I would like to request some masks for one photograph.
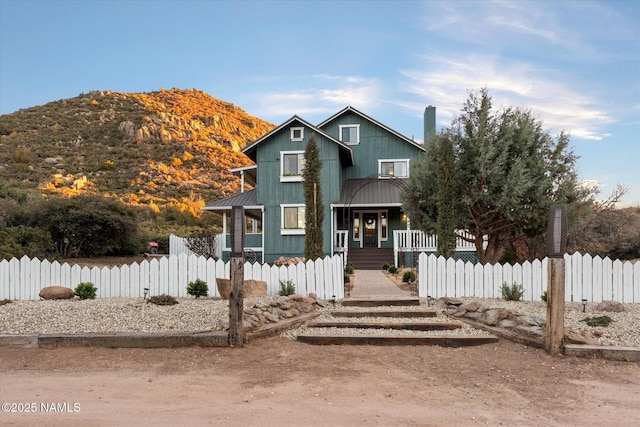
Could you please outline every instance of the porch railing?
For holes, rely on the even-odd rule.
[[[333,253],[336,254],[341,255],[345,265],[346,265],[348,253],[348,236],[349,230],[336,230],[334,236],[334,244]]]
[[[428,235],[419,230],[394,230],[394,259],[395,265],[398,265],[398,254],[402,252],[437,252],[437,235]],[[456,237],[456,252],[473,252],[476,250],[474,242],[469,242],[460,237]],[[470,238],[474,237],[470,233],[461,230],[456,232],[459,235],[464,235]]]

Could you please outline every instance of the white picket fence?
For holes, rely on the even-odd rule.
[[[434,298],[445,297],[501,298],[501,288],[504,282],[510,286],[515,283],[523,286],[524,292],[523,299],[529,301],[541,301],[541,296],[547,289],[547,258],[513,265],[507,264],[475,264],[451,258],[447,259],[422,253],[419,258],[418,294],[422,297],[430,296]],[[640,262],[621,261],[575,253],[573,255],[565,254],[565,301],[578,301],[585,299],[590,302],[600,302],[604,300],[613,300],[625,303],[640,303]]]
[[[48,286],[62,286],[74,289],[80,282],[92,282],[97,289],[97,297],[119,297],[134,298],[143,297],[145,288],[149,288],[149,295],[168,294],[177,297],[186,297],[187,284],[198,279],[204,280],[209,286],[209,296],[219,296],[216,285],[216,278],[229,278],[229,263],[214,259],[182,254],[177,256],[160,257],[120,267],[86,267],[26,257],[0,261],[0,299],[23,300],[37,300],[41,289]],[[297,293],[305,294],[314,293],[321,299],[344,298],[344,281],[342,259],[339,255],[286,267],[277,267],[266,264],[244,264],[244,278],[266,281],[268,295],[277,295],[280,289],[280,281],[293,281]]]

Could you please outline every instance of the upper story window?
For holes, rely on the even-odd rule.
[[[379,168],[378,172],[380,177],[384,177],[409,178],[409,159],[390,159],[388,160],[379,160]]]
[[[291,141],[303,141],[304,139],[304,127],[291,127],[290,129],[291,133],[290,137]]]
[[[285,151],[281,153],[281,169],[280,182],[293,182],[302,181],[302,174],[304,167],[304,151]]]
[[[339,129],[340,135],[339,140],[347,144],[359,144],[360,140],[359,139],[359,125],[339,125]]]

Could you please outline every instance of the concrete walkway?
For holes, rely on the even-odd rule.
[[[411,297],[411,291],[402,290],[379,270],[356,270],[355,275],[355,285],[350,294],[350,297],[354,298],[386,296],[403,297]]]

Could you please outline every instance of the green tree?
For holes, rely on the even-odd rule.
[[[456,220],[456,214],[455,210],[456,200],[455,154],[453,148],[453,144],[445,133],[431,142],[435,152],[433,155],[435,162],[434,166],[436,183],[438,190],[436,197],[436,205],[438,213],[436,223],[436,235],[438,236],[437,247],[438,253],[446,258],[452,257],[455,251],[456,243],[456,236],[455,232]]]
[[[324,209],[322,199],[322,193],[320,183],[320,174],[322,166],[316,141],[315,136],[312,134],[306,146],[304,155],[305,165],[302,175],[304,182],[305,214],[305,236],[304,255],[306,259],[314,260],[324,256],[322,227],[324,216]]]
[[[39,226],[49,231],[59,256],[63,258],[82,256],[123,255],[138,252],[137,229],[134,212],[119,202],[98,196],[80,196],[72,198],[57,198],[51,199],[44,204],[42,209],[38,214],[37,221]]]
[[[556,140],[542,130],[542,122],[534,117],[529,110],[509,108],[496,112],[492,111],[492,100],[485,88],[479,94],[471,93],[458,116],[454,118],[451,127],[437,138],[447,138],[453,146],[455,179],[454,190],[458,202],[452,205],[455,212],[455,228],[466,230],[473,236],[466,239],[473,242],[480,262],[498,262],[511,243],[524,237],[537,236],[545,232],[549,206],[554,203],[574,204],[582,202],[586,194],[579,189],[575,167],[576,157],[568,147],[570,138],[562,132]],[[421,160],[411,176],[409,187],[419,201],[419,212],[410,212],[412,218],[420,218],[419,224],[426,233],[436,229],[440,214],[438,202],[446,199],[444,193],[450,189],[436,179],[429,179],[429,174],[436,176],[436,172],[422,172],[424,167],[432,167],[441,161],[435,155],[439,150],[427,150],[426,158]],[[405,209],[412,210],[412,204],[405,202]]]

